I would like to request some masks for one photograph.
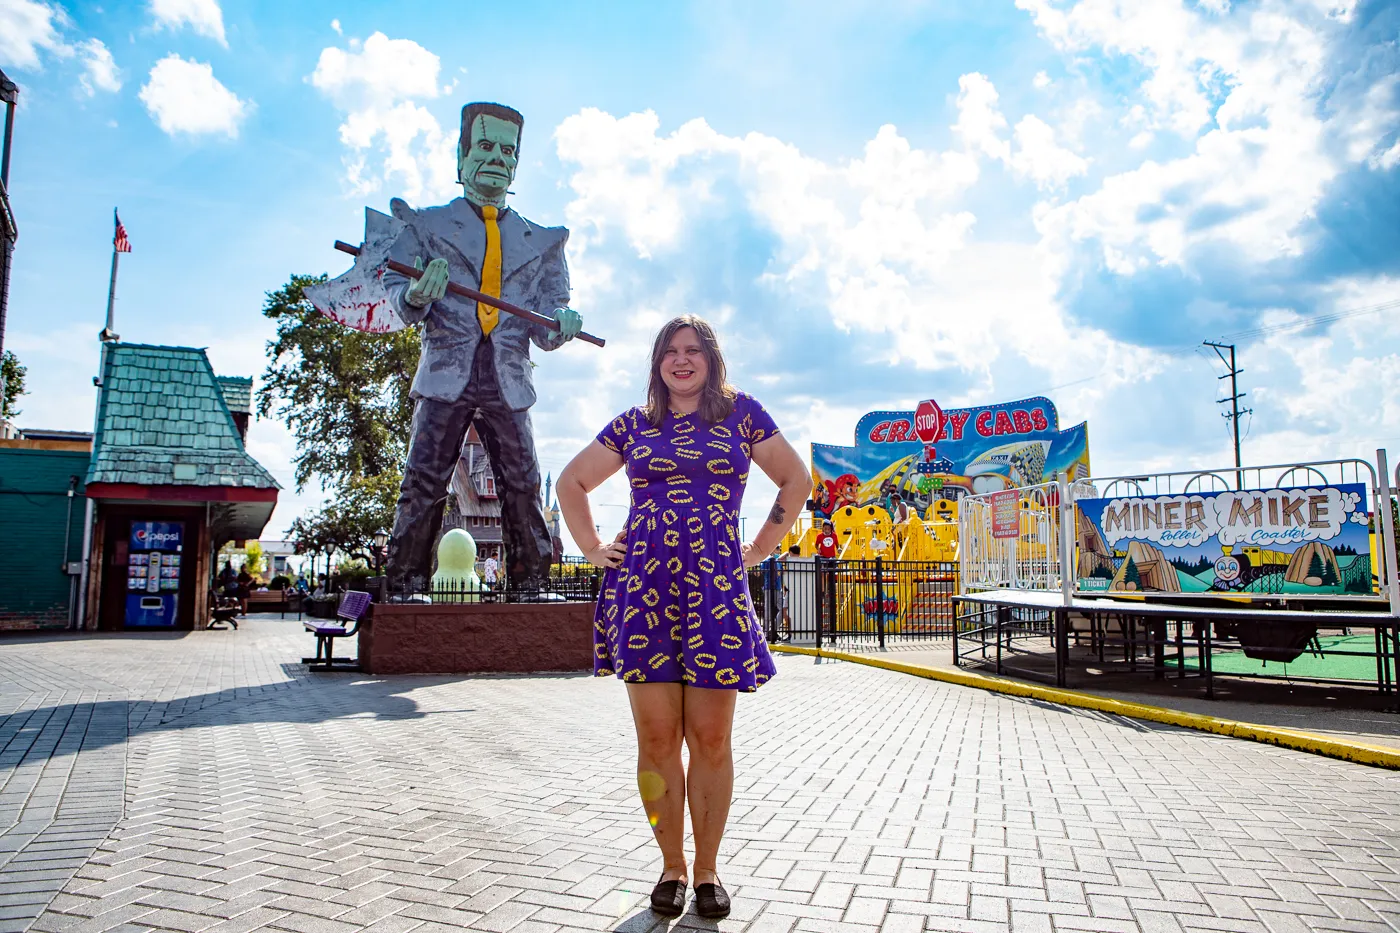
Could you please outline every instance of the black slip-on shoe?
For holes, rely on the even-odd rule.
[[[670,917],[678,916],[684,913],[686,901],[687,882],[681,879],[659,880],[651,895],[651,909],[659,915]]]
[[[729,896],[720,883],[716,882],[712,884],[697,884],[695,889],[696,901],[696,912],[700,917],[708,919],[721,919],[729,915],[731,907]]]

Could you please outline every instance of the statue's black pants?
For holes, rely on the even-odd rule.
[[[475,424],[491,464],[502,509],[502,530],[510,585],[536,585],[546,580],[553,546],[540,503],[541,480],[529,410],[511,411],[502,398],[490,341],[482,341],[475,355],[471,380],[461,398],[451,403],[422,397],[416,401],[409,449],[388,555],[389,575],[397,582],[430,577],[433,565],[433,550],[441,529],[449,482],[470,425]]]

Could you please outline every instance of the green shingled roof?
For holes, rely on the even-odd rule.
[[[280,488],[270,473],[246,453],[221,388],[203,349],[125,344],[112,344],[107,347],[96,435],[86,483],[130,483],[146,485],[235,486],[258,488]]]
[[[231,412],[251,414],[252,410],[252,379],[248,377],[216,376],[219,387],[227,405]]]

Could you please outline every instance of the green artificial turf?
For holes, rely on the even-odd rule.
[[[1281,677],[1306,677],[1375,682],[1377,668],[1374,656],[1375,644],[1374,636],[1369,632],[1364,634],[1319,636],[1323,656],[1318,656],[1306,649],[1295,661],[1285,663],[1252,659],[1237,649],[1226,650],[1216,649],[1212,654],[1212,671],[1221,674],[1262,674]],[[1188,653],[1185,663],[1187,669],[1196,669],[1198,665],[1193,655]],[[1363,657],[1334,654],[1335,651],[1364,652],[1368,655]]]

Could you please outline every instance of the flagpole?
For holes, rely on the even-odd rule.
[[[106,317],[105,332],[112,333],[114,324],[114,299],[118,268],[119,253],[114,247],[112,256]]]
[[[114,228],[113,249],[105,327],[99,335],[100,347],[98,375],[93,380],[97,393],[94,409],[93,445],[96,446],[100,425],[102,396],[104,391],[105,372],[109,346],[121,339],[114,329],[114,304],[119,258],[118,238],[117,234],[121,229],[117,209],[114,207]],[[88,593],[92,571],[91,560],[92,537],[95,513],[94,500],[87,496],[85,503],[83,550],[79,588],[78,609],[74,625],[75,629],[82,630],[87,627],[88,603]]]
[[[117,280],[119,257],[120,253],[114,237],[110,276],[105,327],[100,338],[105,342],[119,339],[114,330],[114,311],[115,289]],[[116,217],[116,212],[114,208],[114,222]]]

